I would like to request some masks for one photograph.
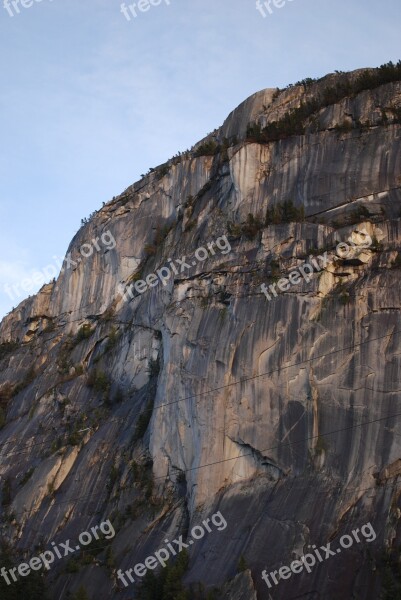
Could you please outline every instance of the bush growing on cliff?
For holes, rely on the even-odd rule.
[[[31,571],[29,575],[23,578],[18,578],[18,580],[10,585],[8,585],[3,577],[0,578],[0,596],[1,600],[48,600],[48,596],[46,590],[43,575],[43,573]],[[9,547],[3,545],[0,551],[0,565],[8,571],[21,561],[21,557],[15,556]]]
[[[137,422],[134,435],[134,442],[136,442],[143,438],[147,430],[152,416],[153,408],[153,400],[147,404],[147,405],[144,411],[140,415]]]
[[[30,467],[25,473],[20,482],[20,486],[22,487],[29,481],[33,474],[35,470],[35,467]]]
[[[13,388],[12,384],[8,383],[7,383],[1,388],[0,393],[0,406],[4,412],[6,410],[8,403],[13,396]]]
[[[237,568],[238,573],[244,572],[248,567],[245,559],[243,555],[241,555],[241,556],[238,563]]]
[[[159,359],[151,359],[149,360],[148,369],[149,377],[152,378],[157,378],[159,374],[160,370],[160,363]]]
[[[188,569],[189,563],[189,556],[187,550],[183,550],[178,556],[174,563],[168,563],[166,567],[157,575],[149,571],[145,576],[143,581],[138,590],[137,600],[190,600],[192,597],[188,591],[183,587],[182,579]]]
[[[377,69],[363,73],[353,81],[347,80],[338,81],[336,85],[325,88],[319,97],[301,103],[300,107],[290,110],[280,119],[269,124],[262,129],[259,124],[254,123],[248,124],[246,140],[252,142],[267,143],[284,139],[291,136],[304,134],[306,121],[320,110],[337,103],[347,97],[356,95],[363,91],[376,88],[384,84],[401,80],[401,60],[396,64],[390,62],[381,66]]]
[[[305,219],[305,213],[303,204],[299,208],[295,206],[292,200],[287,200],[282,203],[276,204],[270,208],[267,208],[266,213],[265,222],[265,226],[269,226],[271,224],[276,224],[294,222],[303,222]]]
[[[162,165],[157,169],[156,174],[157,179],[160,180],[164,177],[170,172],[171,166],[166,163],[167,164]]]
[[[5,507],[11,504],[12,496],[12,487],[11,478],[9,477],[5,477],[2,489],[1,502],[2,507]]]
[[[88,339],[93,335],[94,331],[89,324],[83,324],[85,325],[81,326],[76,335],[75,339],[75,343],[77,344],[84,340]]]
[[[254,239],[260,230],[264,228],[263,222],[259,218],[254,216],[253,214],[249,213],[247,217],[247,220],[245,224],[243,224],[241,229],[243,234],[249,239]]]
[[[105,392],[109,391],[110,387],[110,381],[108,376],[105,372],[95,369],[89,373],[87,379],[86,385],[89,387],[93,387],[96,391],[101,392]]]
[[[9,354],[11,353],[19,347],[19,343],[15,341],[11,341],[7,342],[4,342],[0,344],[0,360],[1,360]]]
[[[376,566],[381,578],[383,589],[383,593],[380,597],[384,600],[401,600],[401,581],[399,565],[399,549],[398,551],[394,548],[386,548],[381,553],[376,561],[375,559]]]
[[[71,600],[90,600],[88,594],[83,586],[80,586],[80,587],[76,593],[72,596]]]
[[[241,226],[240,224],[231,222],[228,222],[227,225],[228,235],[230,240],[236,240],[240,238],[242,233]]]
[[[157,246],[163,244],[168,235],[172,228],[172,225],[164,224],[166,225],[157,225],[154,240],[154,244]]]
[[[199,146],[198,147],[195,151],[194,154],[195,157],[206,156],[212,156],[216,155],[219,151],[220,147],[215,141],[211,140],[206,142],[205,142]]]
[[[120,335],[116,327],[114,326],[113,325],[109,333],[107,342],[105,348],[105,353],[106,353],[110,351],[116,346],[118,341],[120,337]]]

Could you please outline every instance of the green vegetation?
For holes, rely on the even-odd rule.
[[[43,330],[43,334],[44,332],[45,334],[50,333],[54,331],[56,327],[54,322],[53,319],[50,318],[47,325],[46,326]]]
[[[4,342],[0,344],[0,360],[1,360],[9,354],[11,353],[18,348],[19,348],[20,344],[16,341],[10,341],[8,342]]]
[[[86,385],[89,387],[94,389],[94,391],[102,395],[103,401],[108,405],[110,405],[111,399],[110,400],[111,381],[108,375],[103,371],[96,368],[88,373],[86,380]]]
[[[114,326],[113,326],[110,331],[108,335],[108,338],[105,349],[105,353],[106,353],[112,350],[116,345],[120,336],[118,331],[116,327]]]
[[[306,219],[303,204],[299,208],[294,205],[293,200],[287,200],[281,203],[278,203],[266,210],[265,220],[263,220],[259,217],[249,213],[245,223],[240,224],[228,222],[227,227],[229,237],[233,240],[239,239],[242,235],[248,239],[253,240],[259,232],[270,225],[280,224],[294,222],[302,222]]]
[[[135,489],[136,493],[134,501],[125,506],[125,514],[119,516],[123,521],[127,519],[135,520],[140,516],[148,515],[154,518],[158,510],[163,506],[164,502],[162,498],[158,498],[154,496],[154,480],[152,468],[153,468],[153,461],[144,455],[139,465],[136,461],[132,461],[131,484]]]
[[[87,387],[93,387],[95,391],[107,393],[110,389],[110,381],[108,375],[104,372],[97,369],[93,369],[88,375],[86,383]]]
[[[56,443],[56,451],[60,449],[65,445],[76,446],[80,445],[83,437],[83,433],[82,429],[84,429],[86,424],[83,419],[79,419],[74,423],[69,423],[70,429],[65,444],[63,440],[59,438]],[[53,444],[51,449],[54,450]]]
[[[207,156],[215,156],[220,154],[221,162],[227,162],[229,158],[228,157],[228,148],[237,144],[238,142],[236,135],[229,140],[225,137],[220,145],[215,140],[210,140],[201,144],[194,152],[194,157]]]
[[[143,582],[139,587],[137,596],[138,600],[191,600],[192,596],[185,589],[182,583],[182,579],[188,569],[189,563],[189,556],[187,551],[183,550],[177,557],[175,562],[168,563],[166,567],[156,576],[152,571],[148,571],[144,578]]]
[[[190,589],[185,588],[182,582],[184,576],[188,569],[189,563],[189,553],[185,550],[179,554],[174,562],[169,562],[166,567],[157,574],[151,571],[146,574],[143,581],[138,587],[136,598],[139,600],[220,600],[222,596],[221,592],[216,587],[206,592],[202,583],[191,584]]]
[[[307,120],[322,109],[338,102],[347,97],[355,96],[365,90],[374,89],[384,84],[401,80],[401,60],[396,64],[390,62],[374,70],[362,73],[353,83],[349,78],[338,81],[337,86],[325,88],[319,97],[301,103],[300,107],[290,111],[277,121],[270,123],[262,129],[258,123],[250,123],[247,130],[247,140],[252,142],[267,143],[284,139],[291,136],[304,134]]]
[[[124,394],[120,386],[118,386],[115,393],[113,400],[113,404],[117,404],[123,402],[124,400]]]
[[[144,410],[140,415],[137,422],[135,430],[134,437],[133,441],[136,442],[143,438],[148,428],[152,415],[154,403],[150,401]]]
[[[79,364],[77,366],[76,364],[74,368],[75,370],[75,374],[76,376],[80,376],[83,375],[84,371],[84,369],[83,365]]]
[[[74,346],[78,344],[82,341],[90,338],[93,334],[95,330],[93,327],[93,330],[89,324],[83,324],[85,325],[81,326],[77,333],[75,337],[74,344]]]
[[[195,158],[196,157],[205,156],[213,156],[217,154],[220,150],[220,146],[213,140],[212,140],[205,142],[198,146],[194,153]]]
[[[383,243],[378,241],[375,235],[372,238],[372,243],[370,247],[370,250],[373,252],[382,252],[384,248],[384,247]]]
[[[6,407],[10,399],[12,398],[13,394],[13,388],[12,384],[8,383],[7,383],[1,388],[0,393],[0,404],[4,407]]]
[[[63,444],[63,441],[61,437],[60,436],[53,440],[50,449],[51,454],[53,454],[62,448]],[[78,445],[74,443],[70,445]]]
[[[14,390],[13,386],[9,383],[7,383],[0,389],[0,430],[6,425],[6,412],[8,404],[10,400],[13,396]]]
[[[237,567],[237,571],[240,573],[248,569],[248,567],[245,559],[243,555],[241,555]]]
[[[348,218],[348,223],[351,224],[355,224],[359,223],[363,220],[366,220],[370,218],[370,213],[368,209],[364,206],[358,206],[351,214],[349,220]]]
[[[80,586],[80,587],[76,593],[71,597],[71,600],[90,600],[88,594],[83,586]]]
[[[112,489],[117,481],[119,477],[119,469],[114,465],[112,465],[109,476],[109,479],[107,484],[106,487],[110,493]]]
[[[231,240],[235,240],[240,238],[242,234],[242,229],[240,224],[236,223],[228,222],[227,225],[228,235]]]
[[[71,354],[75,347],[85,340],[89,339],[95,333],[95,328],[93,328],[88,324],[84,324],[73,337],[70,333],[62,345],[56,362],[58,369],[61,374],[67,375],[73,365],[71,359]],[[83,374],[78,367],[77,375]]]
[[[271,276],[272,278],[276,279],[280,278],[281,272],[280,264],[279,260],[275,259],[272,259],[270,262]]]
[[[172,224],[168,224],[162,225],[158,224],[156,227],[156,231],[154,236],[153,243],[146,244],[144,247],[145,259],[155,256],[159,247],[163,244],[168,235],[172,228]],[[131,277],[131,281],[135,281],[134,277]],[[140,278],[139,276],[136,280]]]
[[[106,323],[112,320],[114,316],[115,312],[114,308],[110,306],[110,307],[106,309],[101,318]]]
[[[23,486],[29,481],[33,474],[36,468],[32,467],[26,471],[20,482],[20,486],[22,487]]]
[[[129,283],[133,283],[140,280],[144,279],[144,276],[143,271],[141,268],[140,270],[134,273],[129,277],[128,282]]]
[[[66,564],[66,565],[65,569],[66,573],[71,574],[79,572],[80,568],[80,564],[77,559],[74,558],[70,558]]]
[[[266,212],[265,221],[265,226],[269,226],[271,224],[275,224],[295,222],[303,222],[305,218],[304,206],[302,204],[298,209],[294,204],[292,200],[287,200],[282,203],[276,204],[270,208],[267,208]]]
[[[23,578],[18,577],[17,582],[13,582],[12,585],[8,585],[3,577],[0,578],[0,596],[1,600],[21,600],[22,597],[25,600],[48,600],[48,596],[45,587],[43,572],[36,572],[32,571],[29,575]],[[22,557],[15,556],[7,546],[3,545],[0,551],[0,565],[7,570],[13,568],[22,561]]]
[[[336,123],[335,128],[335,130],[339,133],[348,133],[352,131],[353,129],[353,125],[352,120],[345,120],[340,124]]]
[[[2,507],[5,507],[10,505],[11,504],[12,496],[12,485],[11,478],[7,476],[8,477],[4,478],[4,482],[2,487],[1,502]]]
[[[132,440],[132,443],[135,444],[144,437],[149,426],[154,408],[154,402],[157,386],[157,380],[160,370],[160,363],[159,358],[155,360],[151,359],[148,366],[149,380],[146,406],[138,418]]]
[[[351,300],[350,301],[350,296],[348,292],[344,291],[343,291],[339,297],[340,303],[345,306],[349,304]]]
[[[157,246],[162,245],[167,237],[172,228],[172,225],[164,224],[166,225],[157,225],[154,240],[154,244]]]
[[[381,577],[383,589],[383,594],[379,597],[383,600],[401,600],[401,574],[399,564],[401,552],[400,553],[400,548],[396,549],[386,548],[381,553],[378,559],[374,561],[376,567]]]
[[[147,171],[146,176],[151,175],[149,174],[155,173],[156,175],[157,180],[160,180],[169,173],[171,167],[172,166],[167,162],[155,168],[149,168],[148,173]],[[145,174],[142,174],[141,177],[145,177]]]
[[[185,484],[186,482],[186,474],[184,471],[180,471],[177,476],[176,479],[176,483],[179,484]]]
[[[156,174],[158,180],[162,179],[164,177],[170,172],[171,167],[168,163],[164,163],[166,164],[162,165],[157,169]]]
[[[242,225],[241,230],[242,234],[248,239],[253,240],[259,232],[264,228],[264,224],[258,217],[254,217],[250,212],[247,217],[247,221]]]
[[[326,439],[322,436],[319,435],[318,439],[317,440],[315,448],[315,452],[320,455],[320,454],[325,453],[328,451],[328,447]]]
[[[159,374],[160,370],[160,363],[159,359],[150,359],[149,362],[148,369],[149,377],[152,378],[157,378]]]
[[[301,85],[305,88],[311,87],[312,84],[318,81],[316,78],[312,78],[308,77],[295,83],[296,84],[292,84],[288,87],[302,86]]]
[[[190,231],[196,227],[197,221],[196,219],[191,219],[187,221],[185,228],[185,232],[189,232]]]
[[[70,358],[71,353],[74,347],[74,342],[73,338],[70,334],[62,345],[59,352],[56,362],[58,370],[61,374],[68,374],[70,369],[72,365]]]

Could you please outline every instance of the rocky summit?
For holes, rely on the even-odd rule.
[[[0,324],[0,461],[2,563],[1,598],[30,581],[52,600],[68,598],[182,600],[396,599],[400,589],[399,560],[401,504],[401,317],[401,63],[331,75],[318,80],[308,79],[284,89],[266,89],[251,96],[230,114],[223,125],[193,147],[156,168],[85,220],[69,246],[61,274],[7,315]],[[313,266],[306,277],[290,278],[306,264]],[[262,286],[276,291],[266,297]]]

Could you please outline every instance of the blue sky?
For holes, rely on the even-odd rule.
[[[268,87],[280,87],[308,76],[317,77],[336,70],[349,70],[401,59],[400,0],[289,0],[264,18],[256,9],[255,0],[170,0],[170,6],[165,0],[128,21],[120,11],[121,0],[33,0],[33,5],[10,17],[0,0],[0,60],[2,79],[0,102],[1,153],[0,168],[0,318],[21,301],[24,296],[12,300],[4,291],[4,285],[16,283],[54,262],[54,256],[64,256],[69,242],[80,226],[80,220],[138,179],[142,173],[186,149],[223,122],[228,113],[255,91]]]

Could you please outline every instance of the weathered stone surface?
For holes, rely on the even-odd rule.
[[[256,592],[254,588],[251,573],[249,569],[244,572],[237,574],[233,581],[226,585],[223,590],[222,600],[257,600]]]
[[[17,548],[29,551],[44,537],[45,543],[76,539],[81,532],[109,517],[119,531],[113,543],[114,563],[127,570],[219,509],[227,521],[227,529],[210,533],[191,547],[187,582],[222,587],[235,576],[239,557],[243,555],[253,574],[240,574],[223,592],[226,599],[270,599],[260,572],[277,570],[308,551],[308,545],[322,545],[370,521],[378,534],[375,542],[357,544],[312,570],[279,582],[271,597],[361,598],[381,597],[380,568],[367,559],[367,550],[378,557],[382,548],[400,543],[398,471],[401,449],[399,405],[401,340],[399,252],[401,248],[401,125],[379,125],[378,111],[400,106],[400,83],[388,84],[322,110],[318,116],[322,130],[268,144],[249,143],[244,140],[248,121],[271,122],[327,84],[322,81],[305,91],[301,85],[274,96],[272,89],[257,93],[232,113],[213,137],[218,140],[236,135],[239,141],[222,156],[185,156],[169,163],[167,171],[151,173],[104,207],[77,233],[68,250],[75,261],[82,245],[110,230],[117,243],[115,249],[102,248],[22,303],[0,324],[0,341],[20,340],[19,347],[0,361],[0,394],[7,406],[7,424],[0,432],[0,477],[11,481],[11,503],[1,529]],[[195,250],[228,233],[231,224],[244,224],[249,213],[263,220],[268,206],[288,200],[305,207],[306,222],[269,225],[252,238],[230,235],[231,251],[191,264]],[[285,278],[290,270],[349,239],[359,247],[363,230],[375,241],[370,249],[360,248],[354,260],[338,260],[268,302],[260,289],[261,283],[272,284],[274,268]],[[87,567],[76,576],[64,573],[61,561],[50,574],[53,596],[62,600],[82,582],[94,595],[100,581],[103,598],[132,598],[132,588],[116,591],[115,570],[102,565]],[[125,302],[119,285],[144,277],[185,256],[191,268]],[[345,133],[333,130],[350,113],[353,122],[370,120],[371,126]],[[94,328],[90,337],[73,338],[85,323]],[[356,210],[362,216],[351,224],[341,224]],[[10,399],[7,389],[19,384],[19,393]],[[155,243],[156,226],[167,229]]]

